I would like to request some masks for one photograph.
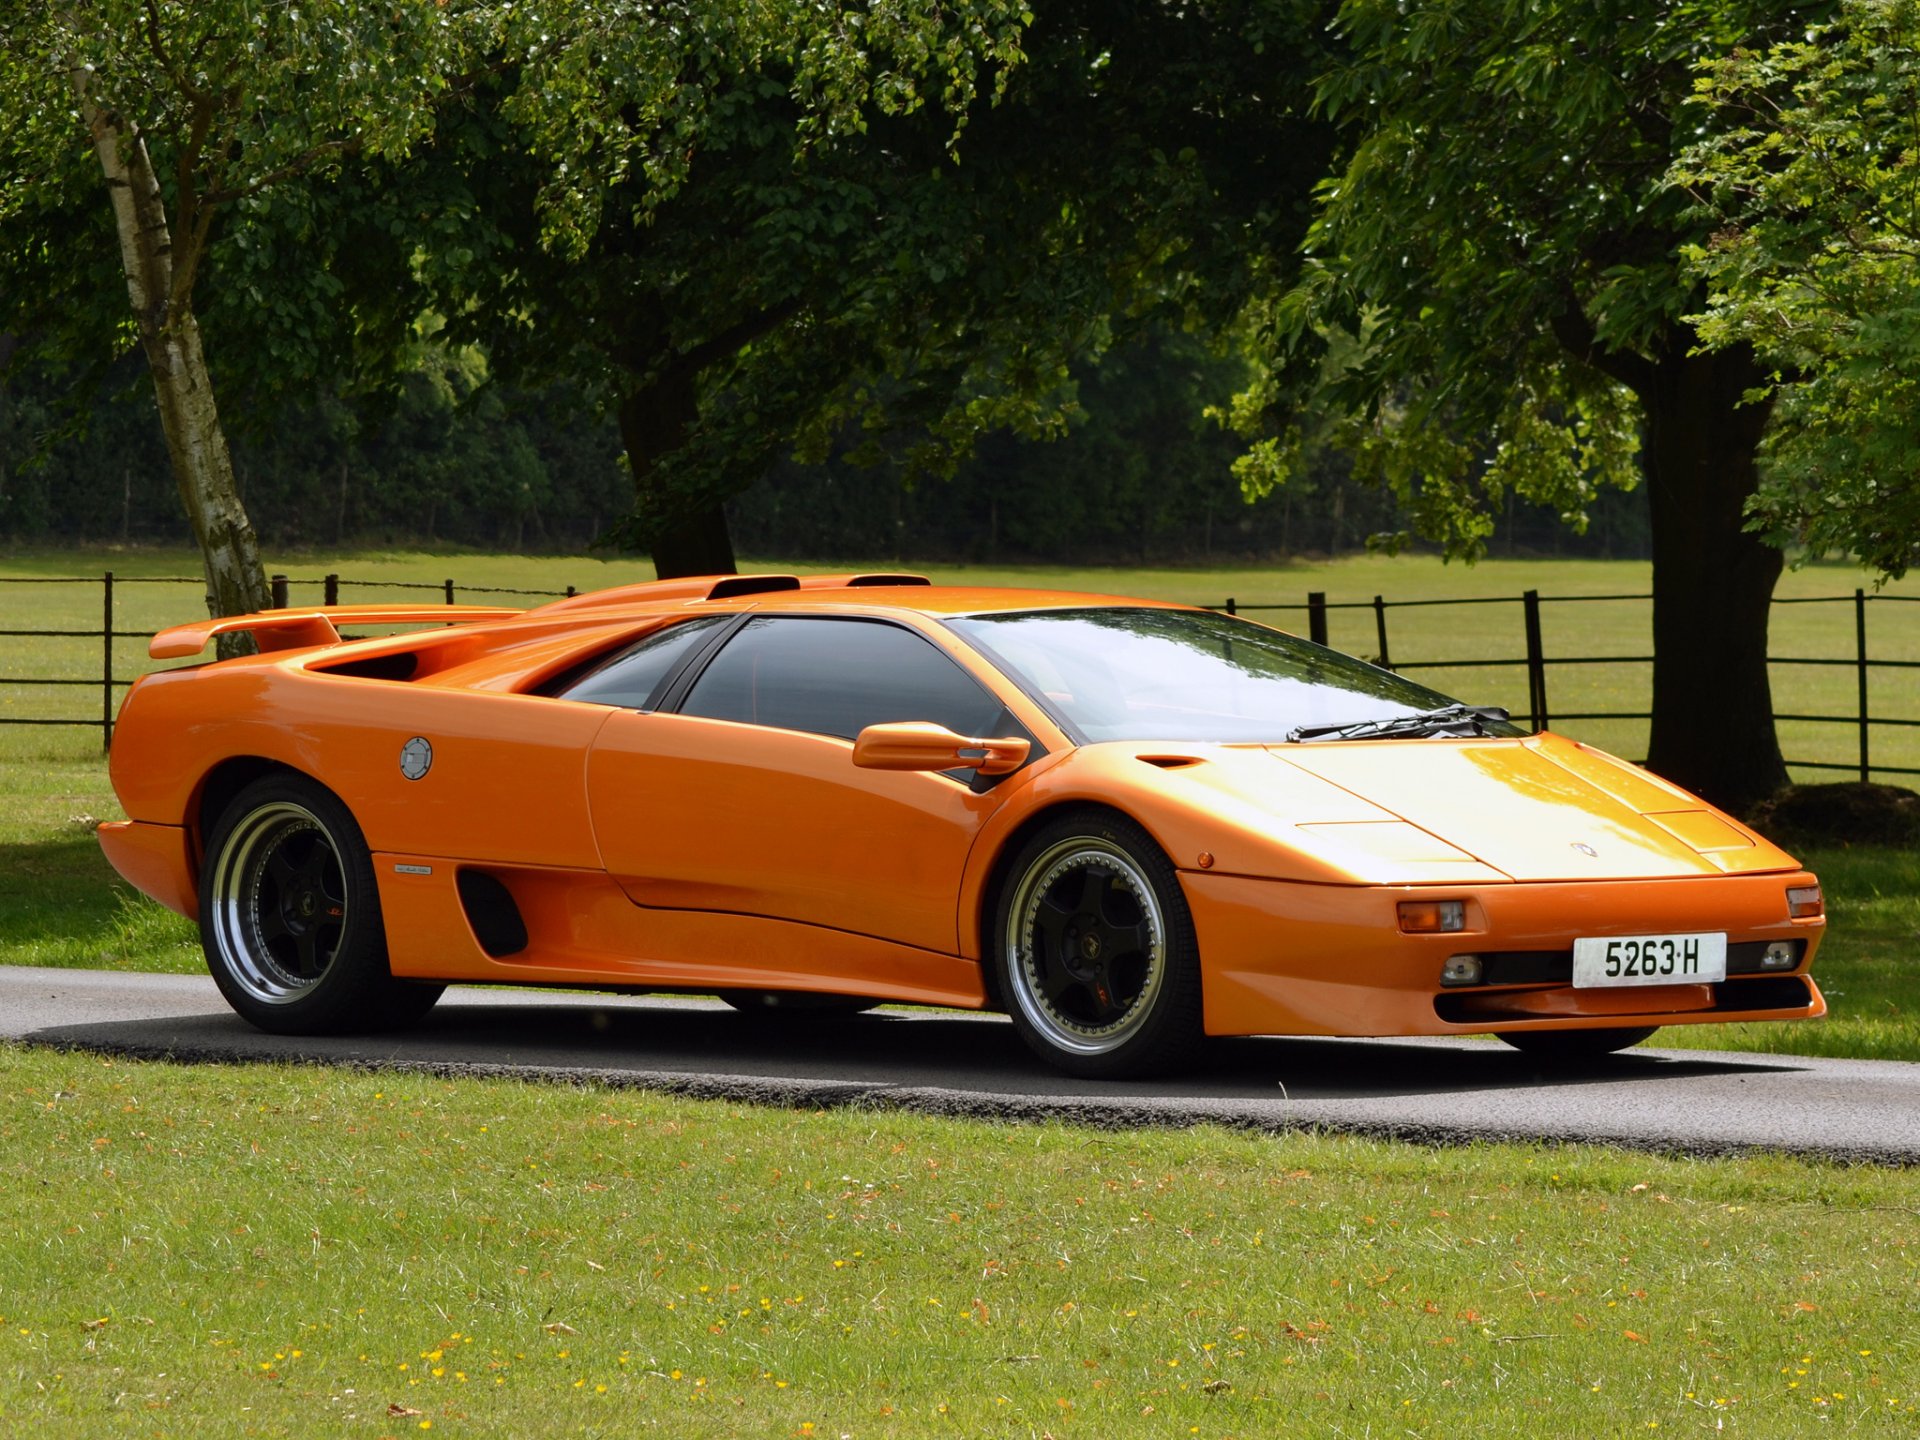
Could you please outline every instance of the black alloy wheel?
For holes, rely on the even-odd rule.
[[[1119,1078],[1164,1073],[1190,1063],[1202,1039],[1200,978],[1194,926],[1175,868],[1143,828],[1115,812],[1089,809],[1064,813],[1031,836],[1010,865],[995,907],[996,977],[1009,1014],[1031,1050],[1067,1073],[1090,1078]]]
[[[406,1024],[426,1014],[445,986],[397,979],[391,975],[371,854],[352,815],[333,793],[306,777],[289,773],[266,776],[246,786],[211,827],[200,881],[200,929],[210,973],[234,1010],[256,1026],[271,1033],[314,1034]]]

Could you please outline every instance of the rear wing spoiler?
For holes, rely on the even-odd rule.
[[[519,609],[485,606],[415,604],[411,605],[364,605],[274,610],[189,623],[162,630],[150,641],[149,654],[154,659],[184,658],[199,654],[211,640],[225,633],[252,632],[259,650],[265,652],[332,645],[340,642],[339,623],[366,625],[420,624],[458,624],[511,618],[524,613]]]

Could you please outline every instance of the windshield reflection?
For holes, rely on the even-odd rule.
[[[1297,727],[1371,721],[1418,713],[1454,703],[1449,697],[1343,654],[1247,621],[1210,612],[1142,607],[1105,607],[960,616],[948,622],[1088,740],[1179,740],[1280,743]],[[1494,733],[1523,733],[1495,722]]]

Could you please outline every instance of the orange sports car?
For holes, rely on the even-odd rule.
[[[1526,734],[1497,710],[1462,705],[1386,670],[1245,620],[1162,602],[1068,593],[935,587],[916,575],[725,576],[630,585],[521,611],[430,606],[291,609],[179,626],[154,637],[154,657],[193,657],[222,632],[250,631],[259,654],[147,675],[125,699],[110,768],[129,820],[99,828],[108,858],[132,884],[199,923],[212,975],[239,1014],[271,1032],[310,1032],[402,1024],[422,1016],[450,981],[713,993],[742,1008],[820,1012],[896,1001],[1005,1011],[1033,1051],[1073,1074],[1122,1077],[1179,1066],[1211,1034],[1390,1036],[1493,1032],[1526,1051],[1583,1055],[1618,1050],[1671,1023],[1818,1017],[1826,1006],[1808,971],[1824,925],[1818,881],[1764,838],[1648,772],[1553,733]],[[434,628],[345,640],[342,626]]]

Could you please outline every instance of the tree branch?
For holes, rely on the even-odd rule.
[[[1551,328],[1557,341],[1573,357],[1605,374],[1643,396],[1655,381],[1655,366],[1645,358],[1631,352],[1613,351],[1602,346],[1577,296],[1569,291],[1565,294],[1562,308],[1552,317]]]
[[[687,368],[695,373],[737,351],[799,313],[805,307],[799,298],[791,298],[757,311],[719,333],[679,354],[673,359],[672,368]]]
[[[356,153],[363,143],[359,136],[319,143],[285,163],[239,186],[212,190],[202,197],[202,203],[209,206],[247,197],[279,181],[300,173],[327,156]]]
[[[163,40],[157,0],[145,0],[145,31],[149,49],[154,58],[181,94],[196,104],[203,102],[206,97],[190,80],[185,71],[176,65]]]

